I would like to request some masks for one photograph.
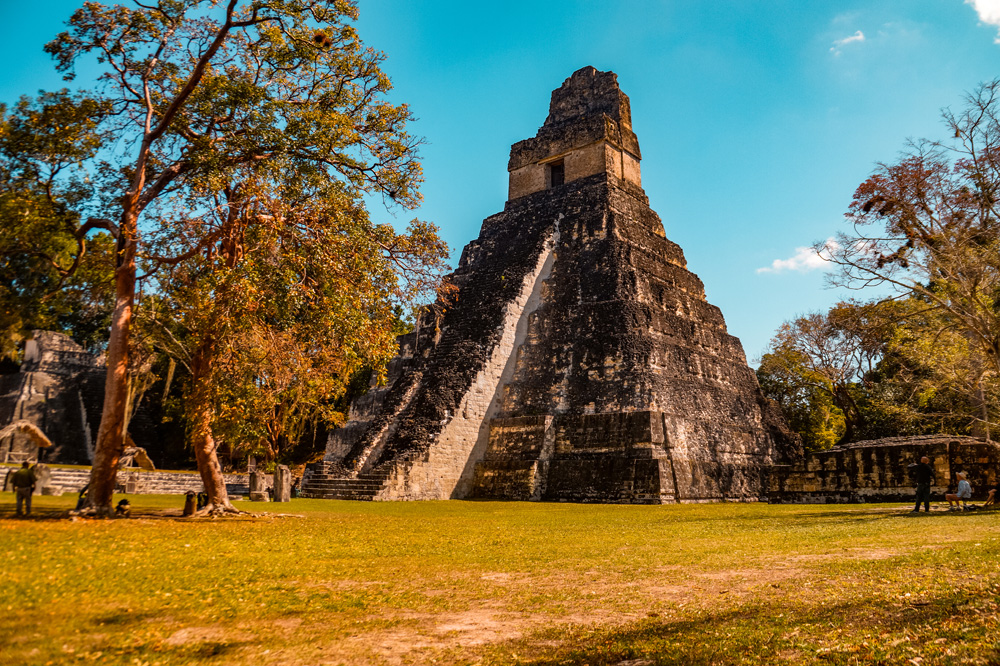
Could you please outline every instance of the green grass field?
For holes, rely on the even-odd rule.
[[[285,505],[238,503],[239,507],[273,514],[220,520],[178,518],[182,497],[132,495],[135,517],[112,521],[59,519],[75,498],[36,498],[34,520],[15,520],[12,493],[0,496],[0,664],[471,664],[625,664],[1000,664],[1000,512],[910,514],[900,505],[792,506],[741,504],[626,506],[473,502],[370,503],[297,500]]]

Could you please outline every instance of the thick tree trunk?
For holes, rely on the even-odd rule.
[[[972,436],[985,439],[990,442],[989,415],[988,403],[982,383],[982,376],[977,380],[977,388],[975,394],[975,401],[979,414],[975,420],[972,427]]]
[[[839,408],[844,415],[845,421],[845,432],[837,444],[848,443],[854,441],[856,430],[864,422],[859,409],[853,398],[849,393],[847,387],[839,386],[834,390],[832,395],[835,406]]]
[[[88,495],[88,504],[99,515],[111,515],[111,507],[120,457],[124,447],[128,381],[129,339],[136,285],[135,241],[136,215],[125,213],[122,220],[115,277],[116,303],[113,315],[107,354],[107,371],[102,415],[96,442]]]
[[[190,436],[195,453],[199,472],[210,501],[202,512],[239,512],[230,502],[222,470],[217,455],[217,447],[212,434],[212,422],[213,412],[211,394],[211,376],[215,353],[215,340],[210,334],[196,349],[192,359],[192,388],[188,402],[190,417]]]

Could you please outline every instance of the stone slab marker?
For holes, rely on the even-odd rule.
[[[509,198],[503,211],[484,220],[479,237],[466,246],[452,280],[459,290],[453,300],[421,312],[414,332],[400,338],[400,355],[389,365],[388,382],[352,403],[349,422],[331,435],[324,461],[306,468],[303,496],[354,499],[438,499],[468,497],[517,500],[654,503],[682,501],[753,500],[763,497],[768,466],[801,457],[801,447],[775,407],[763,397],[738,339],[728,334],[721,312],[705,300],[703,285],[687,268],[682,250],[667,237],[641,186],[639,144],[631,125],[630,103],[613,74],[586,67],[576,72],[552,93],[549,115],[535,137],[513,145],[509,163]]]
[[[32,467],[35,480],[34,496],[43,494],[44,489],[52,485],[52,472],[48,465],[42,463],[38,463]]]
[[[292,475],[287,465],[278,465],[274,477],[274,502],[289,502],[291,498]]]
[[[269,497],[266,491],[266,476],[261,472],[255,470],[249,473],[249,497],[251,501],[269,501]]]

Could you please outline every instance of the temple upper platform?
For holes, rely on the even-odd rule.
[[[619,179],[641,187],[640,163],[641,157],[637,137],[632,130],[629,98],[618,86],[617,75],[612,72],[602,72],[589,66],[577,71],[552,93],[548,118],[535,137],[512,145],[508,167],[510,200],[599,173],[608,173]]]

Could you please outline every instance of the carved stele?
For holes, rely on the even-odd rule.
[[[764,495],[766,470],[771,464],[800,457],[800,447],[774,407],[762,395],[738,340],[728,334],[720,311],[705,301],[702,282],[687,269],[681,248],[668,240],[641,187],[639,145],[632,128],[628,97],[618,88],[616,74],[588,67],[575,72],[552,96],[549,116],[535,137],[515,144],[511,149],[509,199],[503,211],[485,220],[478,238],[465,247],[453,281],[459,289],[452,303],[423,312],[413,333],[400,338],[400,354],[390,365],[388,382],[352,404],[349,423],[331,436],[324,461],[306,470],[303,496],[357,499],[438,499],[468,497],[503,499],[654,503],[675,501],[754,500]]]

